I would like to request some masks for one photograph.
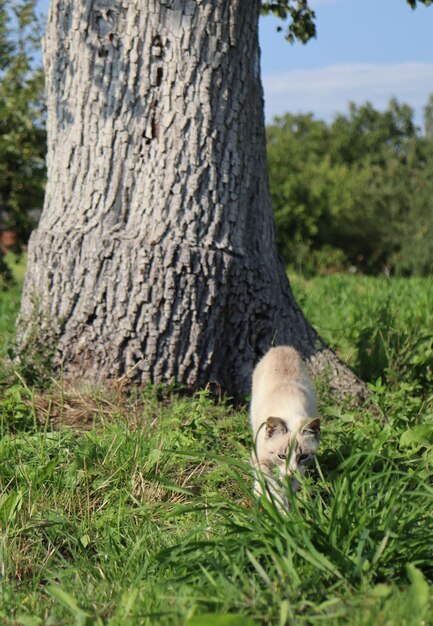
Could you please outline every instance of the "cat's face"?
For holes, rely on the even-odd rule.
[[[320,419],[305,420],[295,432],[289,430],[286,423],[280,418],[270,417],[265,421],[265,437],[264,444],[268,457],[272,464],[277,465],[282,476],[292,477],[298,472],[303,475],[307,467],[313,463],[318,449],[320,438]],[[298,487],[298,482],[295,478],[292,482],[292,490],[296,491]]]

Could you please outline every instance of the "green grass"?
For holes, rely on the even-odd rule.
[[[402,379],[420,383],[425,388],[433,383],[433,280],[429,278],[386,278],[335,274],[329,276],[317,278],[308,281],[297,276],[292,279],[292,286],[297,300],[306,315],[321,335],[336,349],[338,354],[365,380],[374,381],[380,376],[392,384],[400,383]]]
[[[0,279],[0,384],[1,378],[6,376],[6,369],[4,361],[8,356],[13,346],[15,334],[15,321],[17,317],[19,309],[22,285],[24,277],[26,264],[26,255],[22,255],[18,257],[14,254],[8,253],[5,258],[11,270],[14,282],[7,290]]]
[[[95,625],[231,626],[313,624],[364,626],[417,626],[433,624],[433,400],[431,388],[432,290],[429,280],[390,280],[337,276],[306,282],[298,278],[293,281],[299,299],[321,333],[371,381],[372,399],[358,410],[327,400],[320,405],[324,425],[318,462],[307,477],[289,512],[283,516],[268,500],[256,501],[251,494],[252,479],[248,461],[251,442],[246,408],[237,410],[224,403],[213,403],[204,391],[186,399],[172,389],[150,388],[141,393],[81,394],[56,386],[42,394],[19,381],[2,388],[0,458],[0,623],[7,625],[72,624]],[[13,306],[2,293],[1,328],[13,335]],[[88,419],[86,433],[65,427],[84,413]],[[63,423],[63,428],[54,431],[52,424]]]

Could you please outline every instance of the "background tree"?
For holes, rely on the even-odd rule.
[[[433,204],[428,194],[432,143],[431,138],[422,136],[413,121],[413,110],[392,99],[386,111],[377,111],[368,103],[361,106],[351,105],[348,114],[339,114],[331,124],[315,120],[312,115],[284,115],[268,127],[268,157],[272,200],[275,211],[279,249],[286,263],[307,273],[313,273],[319,270],[345,269],[352,266],[364,272],[430,273],[433,261],[431,249],[421,233],[426,233],[433,226]]]
[[[44,102],[43,88],[44,82],[42,68],[35,62],[34,55],[38,48],[41,31],[35,9],[35,0],[23,0],[17,3],[7,1],[0,3],[0,228],[15,232],[15,247],[18,252],[22,245],[27,243],[31,231],[35,226],[38,213],[42,209],[45,180],[45,154],[46,148]],[[0,271],[7,280],[9,275],[0,251]]]

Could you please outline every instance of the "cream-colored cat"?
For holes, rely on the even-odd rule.
[[[284,478],[289,476],[292,490],[297,491],[299,483],[294,476],[297,472],[304,474],[306,467],[313,462],[318,448],[320,436],[320,421],[316,416],[316,397],[314,387],[299,353],[291,346],[272,347],[256,366],[253,373],[251,408],[251,422],[255,446],[253,454],[253,463],[256,469],[261,470],[263,479],[256,478],[255,489],[256,494],[262,493],[264,481],[268,492],[279,506],[287,506],[288,502],[283,489]],[[274,466],[278,467],[280,479],[273,478]]]

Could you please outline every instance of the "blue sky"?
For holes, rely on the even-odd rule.
[[[417,123],[422,122],[422,109],[433,89],[433,6],[420,5],[414,12],[404,0],[312,0],[311,4],[316,12],[318,37],[305,46],[288,44],[282,35],[275,32],[278,19],[263,17],[261,24],[262,76],[265,92],[265,107],[267,121],[287,111],[295,113],[311,111],[319,118],[330,120],[336,112],[345,112],[350,100],[360,104],[368,100],[379,109],[385,108],[390,98],[394,96],[415,108]]]
[[[310,0],[317,15],[318,38],[304,46],[300,44],[290,45],[276,29],[279,21],[272,17],[262,18],[260,32],[262,55],[262,77],[264,86],[266,119],[270,122],[273,116],[289,112],[312,112],[319,118],[330,120],[336,112],[345,112],[350,99],[359,104],[369,100],[378,108],[385,108],[390,98],[394,96],[415,108],[417,122],[421,124],[423,107],[433,89],[433,6],[427,7],[421,5],[413,12],[405,0]],[[49,0],[39,0],[40,11],[47,12]]]

